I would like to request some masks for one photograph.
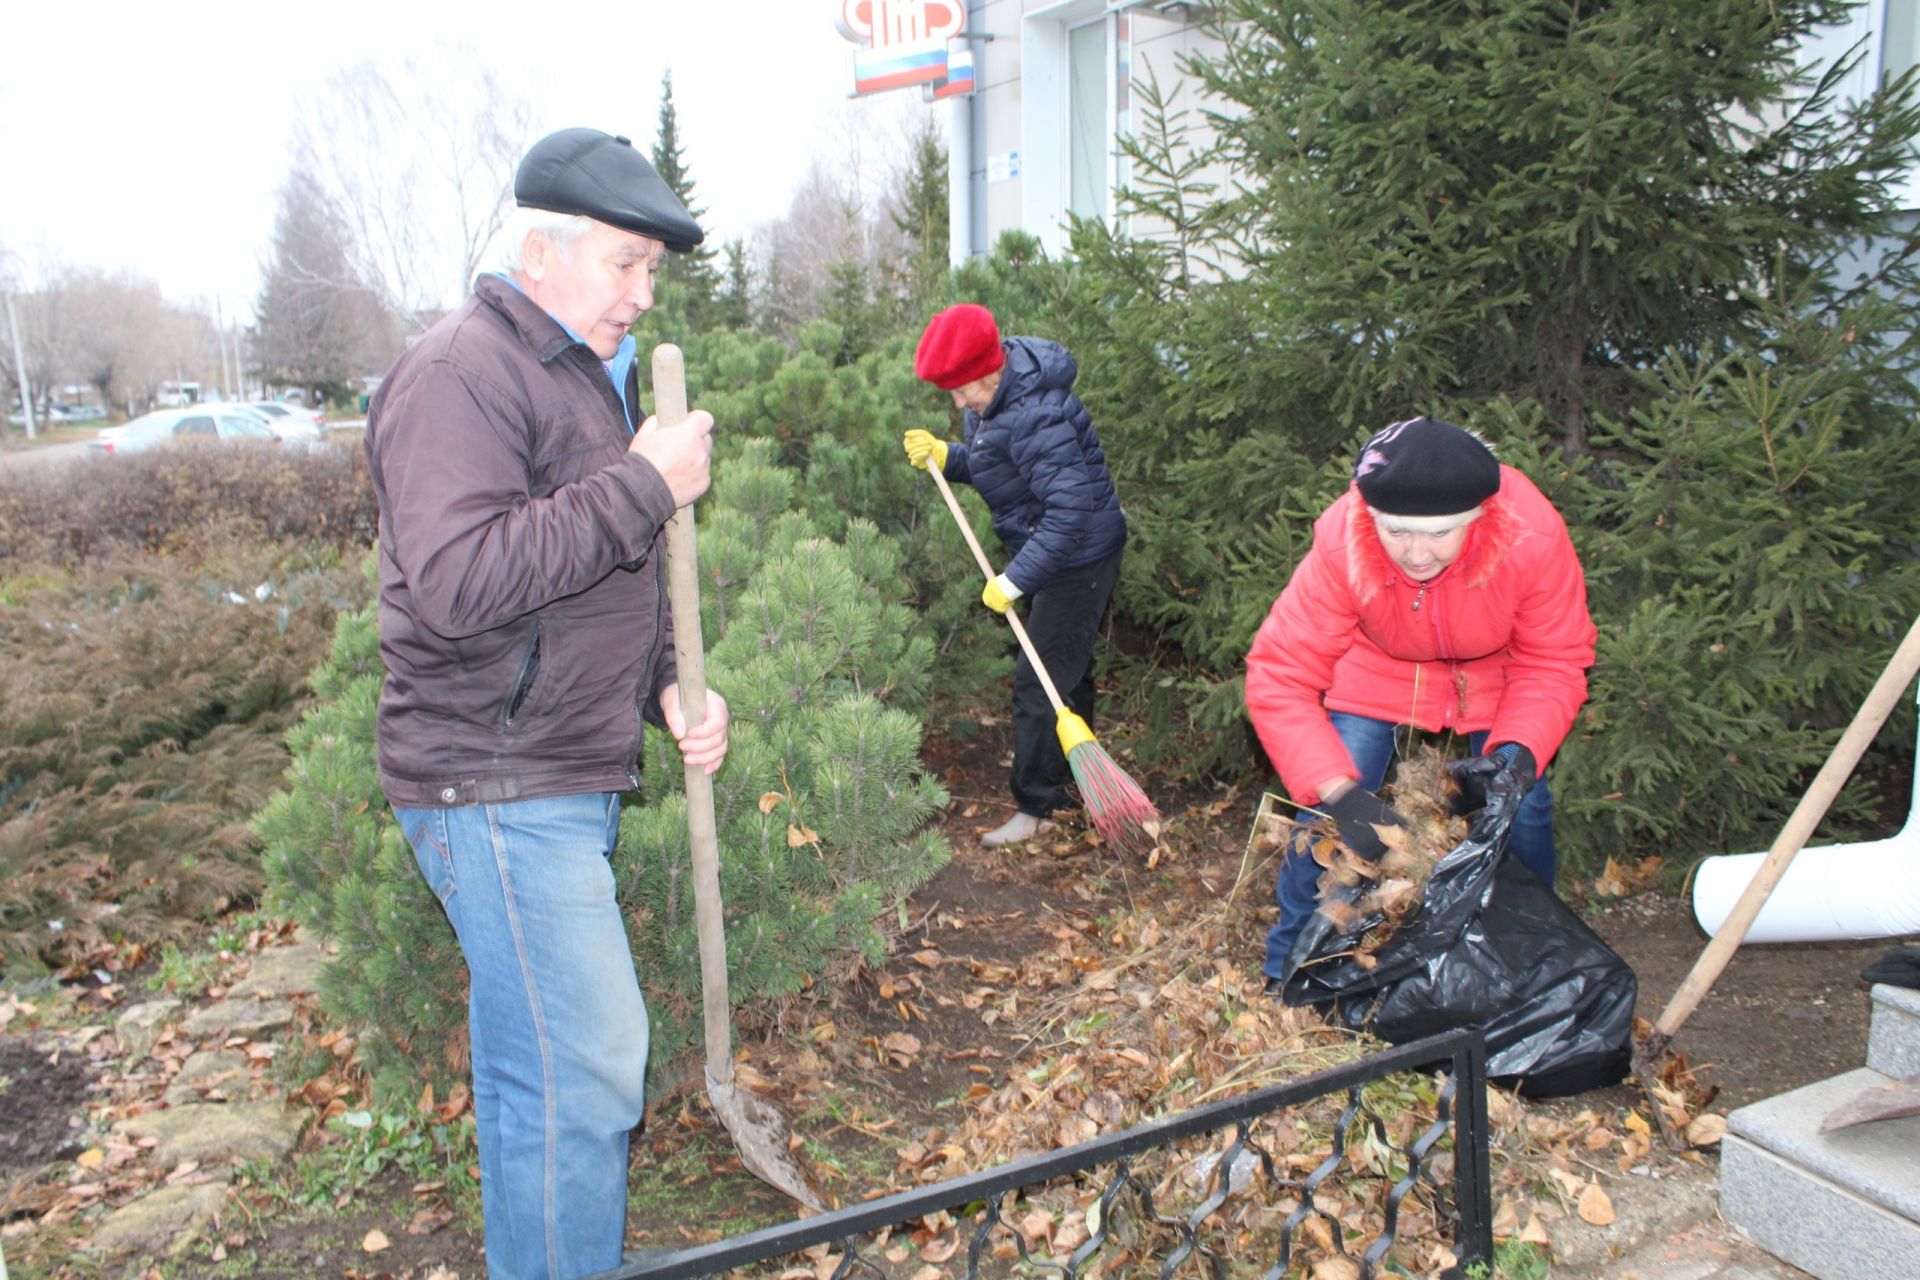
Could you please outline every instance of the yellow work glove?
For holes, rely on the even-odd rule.
[[[1064,754],[1069,755],[1078,747],[1095,741],[1093,733],[1085,720],[1070,709],[1062,707],[1056,714],[1056,735]]]
[[[948,444],[923,429],[914,429],[904,432],[903,443],[910,465],[922,469],[927,469],[929,459],[944,472],[948,451]]]
[[[1023,593],[1004,573],[988,581],[983,589],[982,602],[996,613],[1005,614],[1014,600],[1018,599]]]

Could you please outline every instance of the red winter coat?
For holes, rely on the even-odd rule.
[[[1315,523],[1314,543],[1261,626],[1247,657],[1246,702],[1253,725],[1292,799],[1315,804],[1318,784],[1334,776],[1358,775],[1326,712],[1341,711],[1428,730],[1489,731],[1488,743],[1516,742],[1528,747],[1543,772],[1586,698],[1585,672],[1594,659],[1595,628],[1587,610],[1583,572],[1560,514],[1523,474],[1503,465],[1501,488],[1472,525],[1460,557],[1424,586],[1401,575],[1380,543],[1370,510],[1355,488],[1334,502]]]

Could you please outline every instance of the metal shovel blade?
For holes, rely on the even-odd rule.
[[[804,1168],[792,1156],[789,1143],[790,1127],[784,1115],[755,1096],[740,1089],[735,1081],[719,1082],[709,1073],[706,1078],[709,1103],[732,1138],[741,1162],[751,1173],[792,1198],[813,1213],[826,1211],[825,1198]]]

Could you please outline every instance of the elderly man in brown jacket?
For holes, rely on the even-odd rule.
[[[644,719],[673,733],[686,761],[716,771],[726,754],[728,710],[716,694],[703,724],[690,732],[681,714],[663,569],[663,523],[708,488],[711,416],[701,411],[671,428],[642,413],[631,324],[653,304],[653,277],[667,252],[694,248],[703,232],[628,139],[572,128],[536,143],[518,168],[515,211],[495,238],[468,300],[421,338],[390,370],[370,408],[365,442],[379,506],[380,648],[388,671],[376,719],[380,780],[426,880],[446,909],[470,968],[469,1030],[489,1276],[557,1280],[618,1266],[624,1238],[628,1133],[641,1120],[649,1028],[610,874],[621,792],[636,786]]]

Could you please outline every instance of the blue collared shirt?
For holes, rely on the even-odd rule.
[[[601,361],[612,382],[617,397],[621,402],[630,432],[635,429],[634,406],[627,404],[625,392],[629,373],[636,359],[637,343],[630,333],[622,338],[613,359]],[[584,340],[564,320],[547,312],[575,342],[584,344]],[[492,273],[525,295],[525,290],[511,277],[502,273]]]

